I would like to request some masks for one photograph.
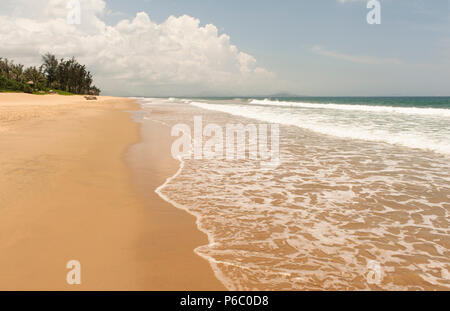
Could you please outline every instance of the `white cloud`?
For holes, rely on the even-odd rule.
[[[349,54],[331,50],[329,50],[317,45],[312,47],[312,52],[318,55],[324,56],[336,59],[338,59],[350,62],[363,64],[376,65],[388,64],[397,65],[402,64],[401,60],[394,58],[385,58],[365,55],[361,55]]]
[[[254,57],[241,51],[230,42],[230,37],[225,34],[219,34],[216,26],[209,24],[201,27],[199,20],[186,15],[178,17],[171,16],[161,24],[152,21],[147,13],[141,11],[131,20],[122,20],[113,26],[107,25],[102,19],[102,15],[109,13],[103,0],[81,0],[82,25],[69,25],[66,21],[67,12],[65,0],[2,0],[9,11],[0,10],[0,56],[8,57],[28,65],[40,63],[40,54],[51,52],[60,57],[75,56],[96,74],[96,83],[107,91],[119,94],[214,94],[229,94],[269,92],[275,87],[274,75],[258,65]]]

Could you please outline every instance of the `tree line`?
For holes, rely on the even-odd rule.
[[[93,83],[93,76],[87,69],[85,65],[79,64],[75,58],[63,59],[58,60],[55,55],[48,53],[42,56],[43,64],[39,67],[33,66],[25,68],[24,65],[16,64],[6,58],[0,57],[0,91],[16,91],[30,93],[45,93],[54,90],[76,94],[84,94],[99,95],[101,91]]]

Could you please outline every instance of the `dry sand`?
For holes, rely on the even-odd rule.
[[[206,237],[198,231],[192,217],[161,200],[153,191],[177,170],[177,163],[170,158],[169,149],[168,130],[155,131],[154,139],[155,151],[150,159],[133,159],[147,163],[144,176],[136,170],[134,178],[124,160],[128,147],[140,141],[139,124],[132,122],[127,110],[138,109],[132,100],[100,96],[97,102],[85,101],[81,96],[43,96],[20,94],[0,94],[0,290],[219,290],[224,288],[214,276],[207,262],[193,253],[194,248],[205,243]],[[74,259],[81,262],[82,285],[69,286],[66,282],[67,262]],[[146,177],[146,195],[142,195],[136,182]]]

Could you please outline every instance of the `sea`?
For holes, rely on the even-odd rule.
[[[209,243],[193,250],[200,256],[208,260],[217,277],[229,290],[450,290],[450,97],[324,97],[256,98],[137,98],[142,108],[139,122],[157,122],[170,128],[182,123],[194,128],[194,118],[200,116],[204,124],[214,124],[224,128],[229,124],[276,124],[279,128],[279,165],[270,169],[264,168],[256,159],[180,158],[179,171],[156,190],[163,199],[195,216],[198,228],[208,236]]]

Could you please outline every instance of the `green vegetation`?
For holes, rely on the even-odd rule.
[[[51,90],[45,91],[41,90],[39,91],[33,91],[32,95],[33,94],[36,95],[42,95],[55,94],[67,96],[77,95],[70,92],[63,91],[59,90]],[[10,92],[12,91],[7,91]],[[1,89],[0,91],[1,93]]]
[[[48,53],[42,57],[43,63],[39,68],[35,67],[24,68],[22,64],[14,64],[14,62],[0,57],[0,92],[21,92],[37,94],[41,94],[56,93],[62,95],[84,94],[99,95],[101,90],[92,84],[93,80],[92,74],[86,69],[86,66],[78,63],[75,58],[58,60],[54,55]]]
[[[73,95],[75,94],[70,92],[59,90],[55,90],[55,92],[56,94],[70,96],[68,95]],[[100,94],[98,93],[100,92],[96,93],[96,95]]]

